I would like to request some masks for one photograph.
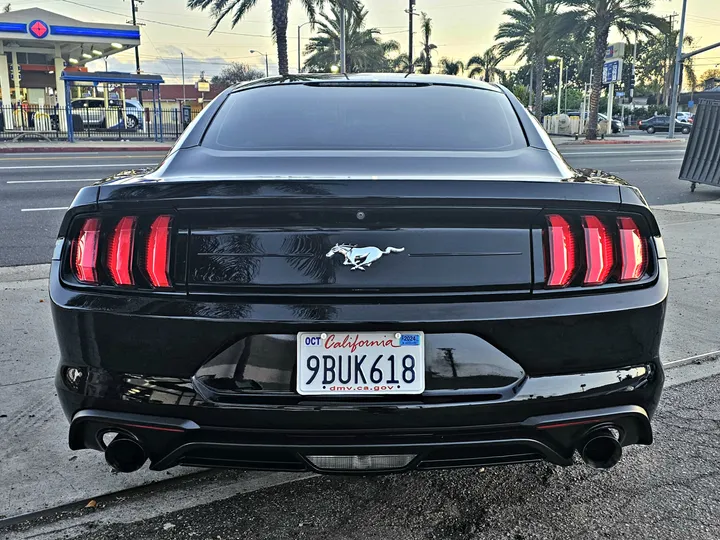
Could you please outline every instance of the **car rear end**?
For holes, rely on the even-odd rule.
[[[612,178],[569,170],[516,101],[490,85],[460,91],[449,85],[345,84],[327,83],[243,90],[205,114],[158,171],[82,189],[63,221],[52,266],[51,294],[61,356],[56,382],[61,402],[70,421],[70,447],[102,450],[118,470],[133,471],[148,458],[154,470],[183,465],[331,472],[383,472],[546,460],[568,466],[576,449],[594,466],[612,466],[624,445],[652,443],[649,419],[658,403],[663,379],[659,348],[667,291],[667,268],[658,225],[638,191]],[[308,101],[324,103],[325,123],[294,136],[271,128],[256,99],[275,103],[282,92],[288,102],[274,111],[292,129],[292,111],[304,111]],[[477,113],[508,129],[467,135],[463,121],[476,122],[471,103],[488,108]],[[427,144],[428,126],[412,123],[413,105],[438,108],[422,119],[444,137]],[[377,129],[378,115],[388,118],[395,99],[410,105],[408,116]],[[251,136],[230,127],[241,110]],[[405,149],[377,150],[388,136]],[[451,96],[461,109],[437,106]],[[482,151],[466,150],[463,145],[486,145]],[[329,152],[312,145],[338,145]]]

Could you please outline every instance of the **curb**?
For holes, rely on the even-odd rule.
[[[0,267],[0,283],[6,283],[24,281],[41,280],[47,280],[50,273],[50,263],[44,264]]]
[[[685,139],[674,139],[670,140],[666,139],[659,139],[657,140],[600,140],[592,141],[584,140],[561,143],[563,146],[570,145],[617,145],[640,144],[648,145],[657,144],[680,144],[685,143]]]
[[[0,147],[0,154],[29,153],[76,153],[95,152],[99,153],[106,152],[127,152],[131,151],[138,152],[168,152],[173,146],[138,146],[126,145],[124,146],[112,146],[108,147],[98,146],[42,146],[20,147]]]

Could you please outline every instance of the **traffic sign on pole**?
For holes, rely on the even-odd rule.
[[[609,84],[621,82],[622,78],[623,64],[623,59],[614,59],[604,63],[602,74],[602,83],[606,85]]]

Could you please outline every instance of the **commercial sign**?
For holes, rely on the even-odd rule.
[[[621,59],[606,61],[603,67],[602,76],[602,83],[605,84],[617,83],[622,80],[623,60]]]
[[[199,81],[196,83],[196,87],[197,91],[203,93],[210,92],[210,83],[206,81]]]
[[[620,42],[609,45],[606,51],[605,58],[606,60],[613,59],[623,59],[625,52],[625,42]]]

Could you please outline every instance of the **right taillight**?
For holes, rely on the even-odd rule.
[[[146,272],[153,287],[160,288],[167,288],[171,286],[169,275],[169,259],[172,216],[163,215],[156,218],[151,226],[146,248],[145,265]]]
[[[638,227],[632,218],[628,217],[618,217],[617,222],[620,240],[621,262],[621,268],[619,278],[619,282],[626,282],[637,281],[644,275],[647,265],[647,248],[645,240],[642,237]]]
[[[91,284],[98,284],[98,280],[97,263],[99,244],[101,220],[98,218],[90,218],[85,220],[77,236],[72,243],[71,263],[76,279],[82,283]]]
[[[648,254],[647,241],[643,236],[636,222],[630,217],[611,218],[606,216],[584,215],[578,218],[554,214],[547,216],[545,248],[546,288],[562,288],[570,286],[599,286],[609,283],[626,283],[640,280],[645,275],[648,265]]]

